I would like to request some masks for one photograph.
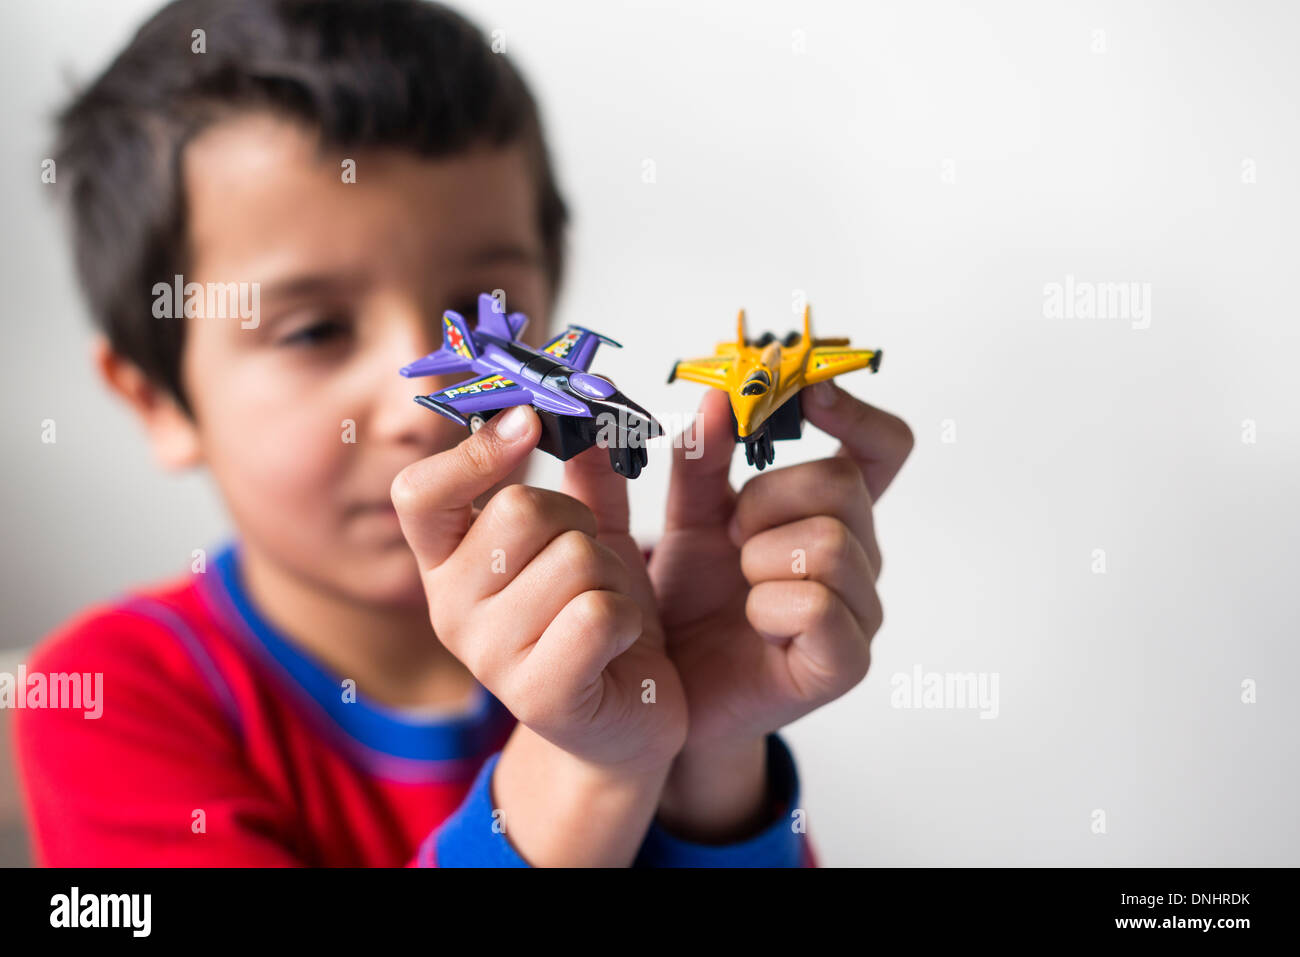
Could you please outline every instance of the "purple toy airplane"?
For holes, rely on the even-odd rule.
[[[532,404],[543,424],[543,433],[537,447],[564,461],[599,442],[609,448],[612,469],[627,478],[636,478],[647,461],[646,440],[663,434],[663,429],[651,415],[619,392],[608,378],[586,371],[602,341],[619,348],[619,343],[584,327],[570,325],[538,351],[517,340],[529,319],[522,313],[506,314],[496,298],[486,292],[478,297],[478,323],[472,331],[461,314],[448,309],[443,316],[443,346],[399,370],[404,377],[420,377],[472,371],[475,376],[449,388],[414,397],[416,402],[476,431],[497,411],[516,405]]]

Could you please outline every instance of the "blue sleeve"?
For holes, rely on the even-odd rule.
[[[633,865],[639,867],[800,867],[809,862],[804,836],[797,828],[791,813],[798,808],[798,779],[792,754],[780,737],[774,734],[768,737],[768,772],[773,795],[775,820],[759,833],[743,841],[725,845],[699,845],[675,837],[655,823],[651,827]],[[491,781],[500,753],[486,760],[461,806],[426,839],[413,862],[418,866],[459,867],[529,867],[510,843],[495,815],[491,797]]]
[[[432,833],[421,848],[416,863],[420,866],[459,867],[529,867],[528,863],[520,856],[510,843],[499,820],[495,817],[491,794],[491,779],[501,752],[486,760],[461,806]]]
[[[754,836],[736,843],[721,845],[696,844],[674,837],[656,823],[651,826],[634,866],[643,867],[714,867],[737,868],[762,867],[801,867],[811,863],[805,836],[792,814],[799,808],[799,784],[793,756],[783,740],[775,733],[768,737],[768,772],[774,806],[774,821]]]

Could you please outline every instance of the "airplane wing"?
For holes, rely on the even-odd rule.
[[[540,351],[581,371],[587,370],[599,345],[605,343],[621,348],[619,343],[608,337],[581,326],[569,325],[565,330],[553,338]]]
[[[678,378],[722,389],[728,388],[728,377],[735,360],[733,356],[707,357],[676,361],[668,380],[669,384]]]
[[[479,354],[470,330],[462,315],[449,309],[444,314],[442,322],[444,338],[442,346],[432,353],[401,368],[400,374],[406,377],[421,377],[465,371],[472,367],[472,360]]]
[[[471,362],[452,351],[443,348],[410,363],[400,369],[400,374],[407,378],[440,375],[466,371],[471,367]]]
[[[817,347],[810,350],[805,368],[805,383],[810,385],[833,378],[841,374],[863,368],[870,368],[873,373],[877,371],[883,354],[882,350],[864,350],[824,347]]]
[[[532,391],[498,373],[491,373],[470,379],[444,390],[415,397],[416,402],[463,425],[468,425],[467,415],[471,413],[493,411],[517,405],[530,404],[534,397]]]

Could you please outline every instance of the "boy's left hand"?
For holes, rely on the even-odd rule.
[[[673,768],[660,805],[660,820],[686,838],[721,841],[739,839],[767,822],[766,735],[847,692],[865,677],[869,662],[868,643],[883,622],[875,584],[881,565],[871,508],[903,464],[913,445],[912,432],[900,418],[869,406],[827,382],[803,392],[805,419],[843,443],[834,457],[756,474],[736,494],[727,477],[735,446],[726,394],[712,389],[704,397],[695,434],[700,455],[692,460],[675,448],[664,535],[654,548],[649,566],[672,658],[686,689],[689,718],[688,739]]]

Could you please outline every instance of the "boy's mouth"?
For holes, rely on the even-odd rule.
[[[346,514],[347,521],[356,527],[366,529],[385,538],[401,537],[401,530],[396,510],[391,501],[363,503],[351,507]]]

